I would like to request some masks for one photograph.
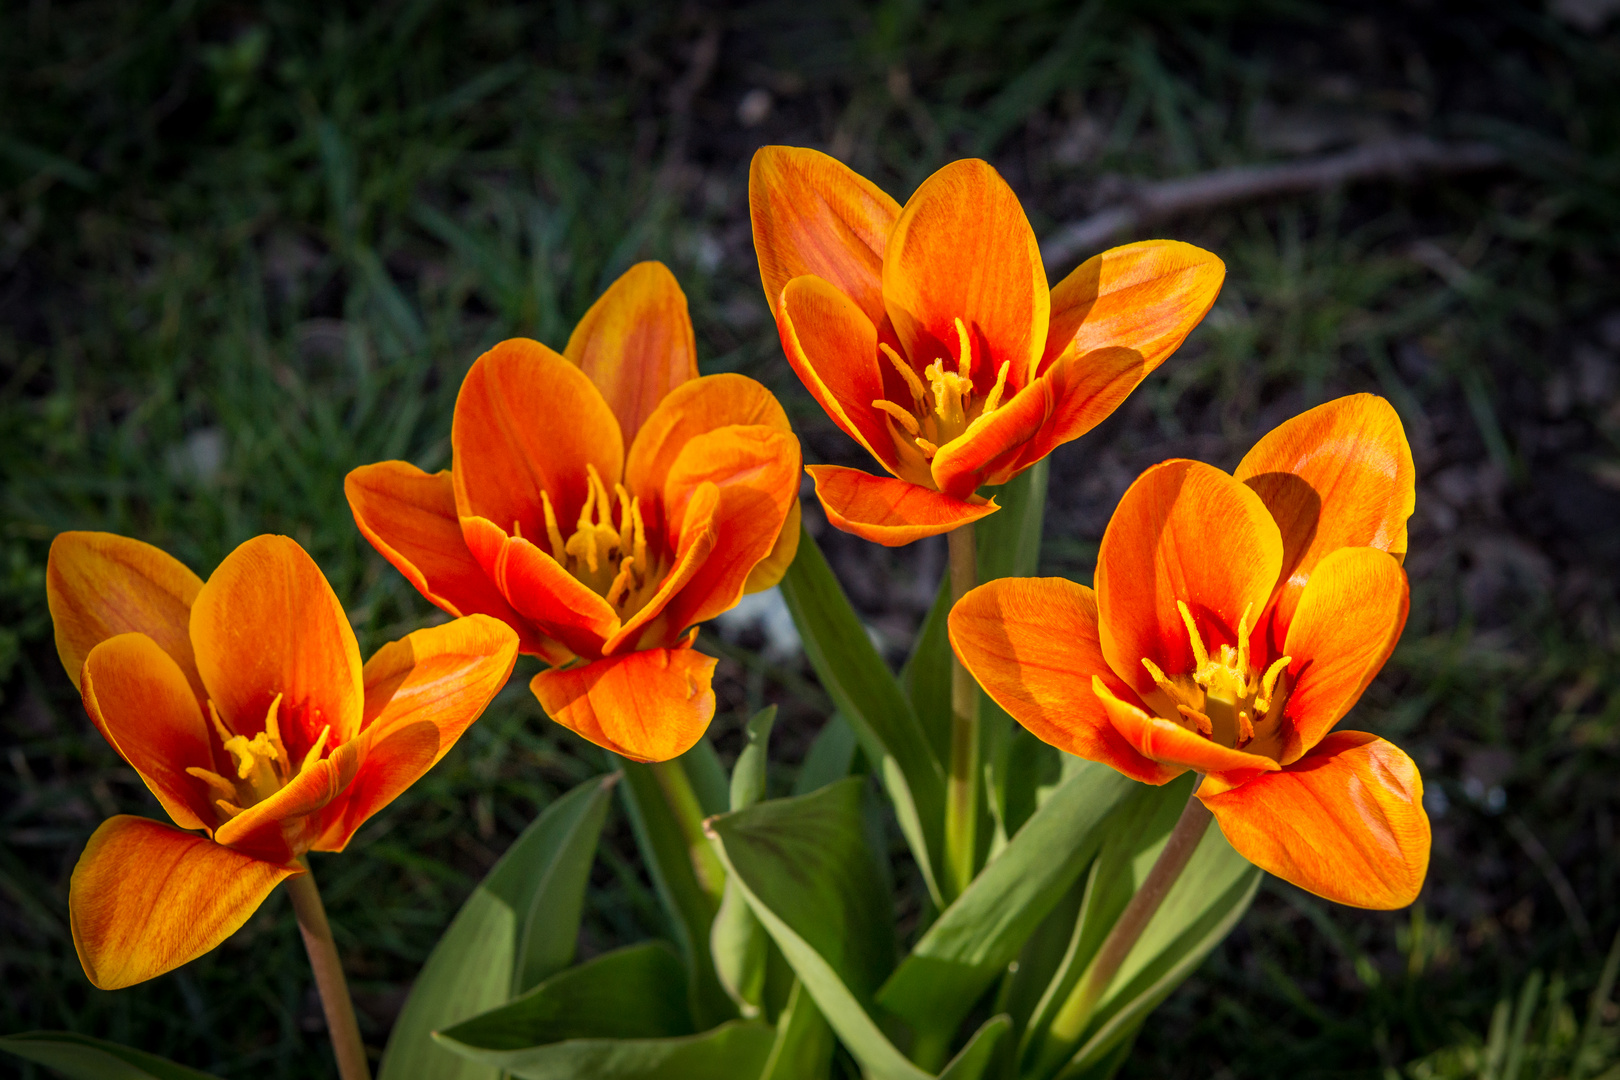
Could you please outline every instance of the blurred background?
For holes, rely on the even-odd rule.
[[[780,354],[754,264],[745,195],[749,156],[762,143],[810,145],[836,155],[901,199],[948,159],[986,156],[1021,195],[1057,279],[1090,254],[1123,239],[1165,235],[1213,249],[1229,267],[1224,292],[1203,325],[1110,421],[1054,456],[1042,571],[1087,582],[1114,502],[1142,467],[1175,455],[1231,466],[1275,422],[1338,394],[1373,390],[1399,409],[1415,452],[1420,484],[1411,537],[1412,617],[1396,655],[1351,720],[1401,743],[1424,770],[1435,855],[1422,902],[1404,913],[1356,913],[1270,881],[1238,930],[1147,1023],[1128,1077],[1510,1077],[1482,1043],[1522,1021],[1527,1042],[1571,1038],[1620,919],[1620,276],[1620,2],[1541,3],[911,0],[654,5],[616,0],[379,0],[369,3],[16,0],[0,12],[0,1032],[62,1027],[124,1041],[230,1077],[330,1076],[330,1055],[291,912],[279,894],[217,952],[136,991],[100,993],[84,981],[67,932],[66,881],[86,837],[106,815],[157,808],[89,723],[55,655],[42,581],[49,540],[61,529],[109,529],[161,545],[204,575],[238,542],[263,531],[290,533],[322,564],[369,652],[435,614],[358,536],[341,491],[347,469],[390,457],[443,468],[459,378],[483,348],[512,334],[559,346],[598,291],[639,258],[667,260],[689,295],[703,372],[747,372],[780,394],[813,460],[865,464],[803,391]],[[431,775],[366,828],[345,856],[314,857],[371,1043],[381,1045],[419,964],[464,896],[522,826],[560,791],[605,767],[600,753],[547,722],[526,690],[527,660],[506,692]],[[829,704],[767,601],[702,637],[720,657],[715,743],[729,760],[751,709],[780,704],[771,785],[784,793]],[[811,498],[805,516],[879,640],[902,658],[944,568],[942,539],[888,551],[828,529]],[[582,956],[664,931],[623,817],[610,821],[588,902]]]

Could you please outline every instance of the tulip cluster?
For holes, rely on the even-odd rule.
[[[1407,616],[1406,523],[1415,505],[1413,460],[1395,410],[1371,394],[1339,398],[1292,418],[1261,438],[1233,472],[1177,459],[1148,468],[1122,496],[1102,540],[1092,587],[1058,578],[1006,577],[979,583],[972,538],[1000,508],[995,492],[1098,424],[1181,345],[1215,302],[1226,269],[1215,255],[1183,243],[1147,240],[1098,254],[1050,288],[1034,234],[1013,190],[987,162],[957,161],[929,177],[903,206],[839,162],[812,150],[766,147],[753,159],[749,195],[760,276],[786,359],[814,400],[888,475],[804,461],[784,409],[762,384],[737,374],[701,375],[685,295],[661,263],[634,265],[587,311],[561,352],[525,338],[499,342],[470,365],[454,406],[450,468],[431,474],[404,460],[359,465],[344,486],[360,534],[450,621],[413,632],[362,663],[348,616],[313,560],[290,538],[261,535],[227,555],[206,582],[155,547],[103,533],[62,533],[51,549],[47,586],[59,654],[95,728],[141,778],[171,822],[115,816],[92,835],[71,878],[72,937],[89,981],[109,990],[151,979],[216,947],[283,882],[292,892],[346,1080],[369,1068],[305,854],[344,851],[360,827],[437,763],[507,682],[520,652],[537,661],[530,689],[551,720],[613,754],[630,783],[639,839],[691,855],[654,871],[663,895],[696,884],[672,909],[687,928],[683,956],[698,1018],[704,981],[727,988],[715,1017],[777,1035],[727,1035],[714,1060],[735,1063],[812,1023],[767,1000],[766,953],[785,958],[828,1025],[874,1075],[931,1075],[961,1016],[916,1005],[946,985],[907,990],[904,964],[881,990],[859,986],[836,935],[803,933],[746,862],[749,836],[783,859],[791,843],[725,821],[843,821],[827,799],[772,819],[763,783],[765,720],[733,778],[731,814],[707,820],[679,759],[696,748],[715,715],[714,656],[697,648],[701,626],[752,593],[784,583],[819,673],[884,783],[944,925],[964,938],[976,875],[1051,874],[1067,857],[1019,849],[988,866],[972,828],[987,807],[978,763],[980,691],[1067,762],[1091,797],[1099,824],[1132,843],[1131,793],[1197,774],[1173,832],[1085,968],[1053,976],[1050,1015],[1018,1075],[1047,1076],[1073,1054],[1118,970],[1202,843],[1211,819],[1233,856],[1335,902],[1378,909],[1410,905],[1424,884],[1431,842],[1417,767],[1399,748],[1371,733],[1336,729],[1395,650]],[[941,606],[950,648],[920,678],[948,679],[952,711],[931,720],[925,693],[890,685],[836,587],[809,576],[820,557],[799,519],[801,473],[807,472],[830,525],[887,546],[950,533],[954,592]],[[919,1032],[908,1062],[865,1015],[873,994]],[[812,826],[797,888],[815,893],[818,844],[843,843],[836,827]],[[443,1046],[475,1045],[460,1027],[441,1032]],[[962,975],[963,1012],[984,990]]]

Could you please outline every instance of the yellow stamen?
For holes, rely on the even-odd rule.
[[[904,360],[886,343],[879,343],[880,351],[888,360],[907,385],[915,400],[916,406],[919,411],[926,405],[926,389],[912,367]]]
[[[646,542],[644,524],[639,505],[639,498],[632,501],[631,511],[634,535],[631,556],[641,566],[646,567]]]
[[[935,444],[924,438],[918,437],[914,441],[917,446],[922,453],[925,459],[931,459],[938,453],[938,448]]]
[[[958,375],[963,378],[970,378],[972,369],[972,358],[970,338],[968,332],[962,319],[959,317],[954,319],[959,341]]]
[[[985,400],[980,416],[987,416],[996,410],[999,406],[1005,387],[1007,376],[1010,369],[1010,361],[1004,361],[999,370],[996,381]]]
[[[284,696],[279,692],[268,707],[265,725],[265,734],[275,751],[277,762],[284,776],[290,769],[289,759],[279,731],[279,707]]]
[[[628,590],[631,584],[632,571],[635,564],[635,558],[631,556],[625,558],[622,563],[618,574],[615,578],[606,596],[607,602],[611,605],[616,606]]]
[[[879,409],[898,422],[906,431],[908,435],[915,437],[920,434],[920,429],[916,419],[912,414],[898,405],[885,399],[877,399],[872,402],[873,407]]]
[[[1258,712],[1263,714],[1269,711],[1276,685],[1281,674],[1291,663],[1291,657],[1285,656],[1280,658],[1271,665],[1264,674],[1261,681],[1260,692],[1255,701],[1255,706]]]
[[[193,766],[186,768],[185,772],[203,781],[212,789],[228,798],[236,798],[236,786],[217,773],[209,770]]]
[[[1250,625],[1249,620],[1253,605],[1252,600],[1246,607],[1240,619],[1238,634],[1236,668],[1240,678],[1246,679],[1248,675]]]
[[[1209,657],[1192,615],[1186,603],[1178,600],[1177,607],[1187,629],[1194,654],[1197,672],[1201,672],[1209,665]]]
[[[321,759],[330,735],[330,725],[325,725],[317,739],[303,759],[299,769],[300,775]]]
[[[209,716],[222,743],[228,742],[234,736],[234,732],[229,729],[221,719],[214,704],[211,699],[207,701]]]
[[[1158,687],[1173,694],[1175,688],[1174,684],[1154,662],[1144,657],[1141,661]]]
[[[548,540],[553,558],[560,564],[566,561],[566,549],[549,495],[542,491],[542,502]]]
[[[1176,707],[1179,713],[1196,727],[1201,734],[1207,737],[1211,736],[1213,732],[1213,724],[1210,718],[1203,713],[1184,705],[1178,704]]]
[[[244,808],[234,803],[224,799],[218,799],[216,804],[227,819],[242,813]]]
[[[511,534],[515,539],[522,539],[521,526],[520,520],[514,519],[512,527]]]
[[[615,490],[619,505],[619,548],[622,553],[630,550],[633,538],[633,526],[631,518],[632,506],[632,498],[622,483],[616,483]]]
[[[1237,739],[1237,746],[1240,748],[1252,740],[1254,736],[1253,724],[1247,711],[1243,710],[1237,713],[1238,726]]]

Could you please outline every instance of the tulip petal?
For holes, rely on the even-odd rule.
[[[88,979],[98,988],[109,990],[131,986],[167,972],[215,948],[244,924],[277,884],[300,871],[299,867],[272,864],[221,846],[208,839],[141,818],[121,815],[105,821],[91,837],[72,875],[69,900],[73,941]]]
[[[203,581],[177,560],[152,545],[113,534],[96,532],[63,532],[52,541],[46,572],[46,591],[59,656],[73,684],[78,687],[84,660],[97,644],[121,633],[144,633],[174,658],[199,701],[207,697],[196,667],[189,632],[190,609]]]
[[[457,514],[450,471],[428,474],[406,462],[387,461],[356,468],[345,478],[345,493],[359,529],[383,557],[404,575],[423,596],[453,616],[487,614],[502,621],[522,635],[523,651],[534,654],[545,649],[532,627],[511,607],[468,549]]]
[[[1210,310],[1224,281],[1225,264],[1213,254],[1189,244],[1164,239],[1122,245],[1089,259],[1052,289],[1050,326],[1041,365],[1043,371],[1061,355],[1084,356],[1098,350],[1120,348],[1139,353],[1146,374],[1156,369]]]
[[[771,588],[780,583],[796,556],[801,538],[802,507],[796,493],[789,507],[788,515],[769,554],[750,571],[743,590],[745,594],[752,594]]]
[[[787,359],[807,389],[842,431],[854,439],[891,472],[899,471],[898,459],[884,414],[871,404],[887,396],[879,365],[876,328],[854,302],[821,278],[806,276],[793,279],[783,289],[778,315],[778,328]]]
[[[689,648],[643,650],[574,668],[547,670],[534,677],[530,686],[546,713],[554,720],[595,744],[634,761],[664,761],[678,756],[692,747],[711,722],[716,704],[711,682],[717,660]]]
[[[787,433],[793,431],[779,402],[760,382],[731,372],[697,378],[671,392],[643,425],[642,430],[629,450],[625,468],[625,485],[630,492],[641,499],[643,517],[650,532],[663,532],[669,527],[663,512],[663,493],[668,473],[689,442],[697,437],[719,429],[736,425],[763,426]]]
[[[188,830],[211,829],[218,818],[204,783],[185,772],[189,766],[211,771],[218,769],[208,726],[186,677],[172,657],[144,633],[124,633],[103,641],[92,650],[83,666],[81,693],[87,711],[105,738],[137,772],[177,826]]]
[[[336,746],[327,757],[310,763],[289,780],[287,784],[264,800],[246,808],[219,826],[214,835],[215,842],[274,863],[284,863],[306,852],[319,836],[323,815],[317,814],[341,795],[357,775],[362,753],[356,742]],[[294,768],[299,768],[300,758],[293,758]]]
[[[685,505],[683,517],[675,541],[674,566],[665,574],[653,596],[618,627],[599,650],[603,655],[673,644],[685,627],[675,622],[681,614],[667,611],[671,603],[701,571],[715,549],[718,533],[715,518],[720,502],[719,488],[712,484],[699,486]]]
[[[1374,547],[1403,559],[1407,548],[1407,521],[1415,506],[1415,468],[1399,417],[1387,401],[1372,394],[1359,394],[1336,399],[1290,419],[1262,438],[1237,467],[1235,477],[1257,491],[1282,530],[1285,551],[1282,582],[1277,600],[1275,640],[1281,641],[1315,565],[1327,554],[1342,547]]]
[[[793,434],[761,426],[721,428],[689,441],[668,474],[663,501],[671,511],[686,514],[686,503],[699,488],[712,484],[718,491],[710,522],[698,526],[712,529],[715,537],[712,550],[694,575],[669,605],[666,614],[670,630],[676,633],[730,609],[738,602],[754,568],[774,551],[793,506],[797,505],[802,460],[797,439]]]
[[[1228,841],[1239,853],[1264,870],[1331,901],[1364,908],[1395,909],[1413,903],[1421,889],[1429,861],[1431,842],[1430,826],[1422,805],[1422,781],[1415,764],[1397,746],[1365,732],[1342,731],[1329,734],[1309,753],[1282,771],[1269,773],[1229,789],[1207,782],[1198,794],[1213,813]]]
[[[1256,494],[1220,470],[1198,462],[1176,459],[1146,470],[1123,495],[1101,542],[1096,572],[1102,650],[1114,671],[1142,697],[1155,693],[1155,683],[1142,662],[1145,657],[1171,676],[1191,673],[1196,666],[1189,633],[1176,604],[1183,601],[1194,616],[1207,649],[1234,643],[1241,618],[1248,609],[1252,626],[1262,614],[1281,565],[1282,546],[1277,527]]]
[[[1187,769],[1208,773],[1234,773],[1244,776],[1276,770],[1279,766],[1269,758],[1224,746],[1174,722],[1149,713],[1138,706],[1116,696],[1100,676],[1093,678],[1092,689],[1118,734],[1141,755],[1167,766],[1178,767],[1171,777]]]
[[[225,558],[200,591],[191,610],[191,631],[199,673],[219,714],[235,733],[249,737],[264,729],[269,704],[280,694],[279,726],[289,754],[300,759],[330,725],[329,746],[349,741],[358,732],[363,708],[362,670],[357,643],[345,611],[317,566],[296,542],[285,536],[263,535],[243,543]]]
[[[909,358],[918,370],[937,359],[959,360],[957,318],[967,327],[973,353],[972,376],[983,391],[989,391],[1003,362],[1010,363],[1008,387],[1021,388],[1030,380],[1043,353],[1050,312],[1050,293],[1036,238],[1016,195],[991,165],[979,159],[962,159],[946,165],[924,181],[904,207],[889,238],[883,261],[883,296],[886,309]]]
[[[885,546],[900,546],[925,537],[941,534],[978,520],[1001,508],[992,500],[974,504],[900,479],[873,476],[855,469],[826,465],[815,465],[805,468],[815,482],[817,494],[830,522],[837,528]]]
[[[793,279],[807,274],[819,277],[850,298],[875,326],[884,320],[881,277],[883,252],[901,207],[891,197],[832,157],[806,148],[767,146],[757,151],[750,166],[749,199],[755,247],[764,290],[773,314],[778,314],[783,288]]]
[[[496,345],[473,364],[459,390],[452,423],[453,475],[459,516],[486,518],[510,533],[516,521],[525,537],[546,536],[542,492],[549,495],[557,521],[569,532],[584,505],[588,481],[587,466],[594,466],[609,489],[622,476],[624,442],[618,422],[603,395],[580,368],[538,342],[515,338]]]
[[[1279,759],[1286,765],[1307,752],[1349,711],[1392,653],[1407,619],[1410,592],[1405,574],[1394,558],[1374,548],[1343,548],[1329,554],[1320,561],[1302,593],[1283,651],[1291,658],[1284,730],[1287,734]]]
[[[1062,579],[1004,578],[976,587],[953,606],[948,619],[949,637],[956,656],[997,704],[1043,741],[1067,753],[1107,765],[1140,782],[1160,785],[1182,772],[1140,754],[1117,730],[1090,685],[1093,677],[1101,678],[1116,695],[1131,701],[1135,696],[1114,674],[1100,652],[1095,594],[1088,588]]]
[[[512,537],[495,524],[481,517],[462,518],[462,532],[475,559],[517,612],[543,634],[559,642],[576,655],[595,656],[603,641],[618,629],[619,617],[605,599],[574,577],[547,552],[523,537]]]
[[[669,392],[698,376],[695,341],[685,295],[664,263],[648,260],[630,267],[590,308],[572,332],[564,356],[579,366],[597,388],[618,420],[624,445],[632,444],[643,423]]]

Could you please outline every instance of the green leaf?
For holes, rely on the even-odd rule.
[[[64,1031],[36,1031],[0,1037],[0,1048],[27,1061],[46,1066],[73,1080],[220,1080],[216,1076],[193,1069],[154,1055],[115,1043]]]
[[[670,1038],[693,1034],[695,1029],[683,995],[687,975],[680,959],[669,945],[656,940],[615,950],[555,975],[532,990],[499,1007],[438,1032],[443,1044],[489,1051],[515,1051],[576,1039]]]
[[[756,1021],[732,1021],[698,1035],[675,1038],[623,1039],[579,1039],[519,1050],[490,1050],[458,1045],[456,1051],[524,1080],[690,1080],[697,1078],[748,1078],[757,1076],[768,1058],[774,1042],[773,1028]]]
[[[378,1080],[495,1080],[500,1071],[450,1055],[431,1040],[431,1032],[503,1003],[512,995],[572,962],[579,929],[581,907],[594,853],[618,773],[585,782],[555,801],[519,836],[464,905],[427,960],[394,1027],[378,1075]]]
[[[1104,993],[1088,1025],[1082,1043],[1060,1076],[1072,1079],[1106,1058],[1121,1041],[1130,1038],[1150,1011],[1191,974],[1208,952],[1228,934],[1250,905],[1263,874],[1232,848],[1216,825],[1212,824],[1185,870]]]
[[[993,1069],[1004,1057],[1012,1027],[1011,1019],[1005,1015],[998,1015],[985,1022],[977,1031],[960,1053],[941,1071],[939,1080],[977,1080],[994,1074]]]
[[[700,1027],[708,1027],[736,1016],[736,1008],[717,977],[711,953],[710,933],[720,903],[699,884],[693,865],[691,848],[664,795],[653,766],[626,761],[622,765],[624,776],[623,795],[638,848],[670,923],[670,929],[686,966],[692,1011]],[[684,768],[686,754],[674,761]]]
[[[726,812],[729,807],[729,782],[724,768],[711,742],[703,737],[685,754],[679,759],[690,781],[705,816]]]
[[[758,1016],[763,1001],[770,941],[734,882],[728,878],[720,907],[711,928],[710,948],[716,972],[720,982],[745,1017]],[[746,731],[748,742],[735,763],[730,783],[731,810],[743,809],[760,801],[766,792],[768,736],[776,714],[776,706],[769,706],[749,721]]]
[[[875,1080],[921,1080],[928,1076],[890,1043],[866,1008],[871,994],[893,960],[891,902],[867,837],[863,806],[865,779],[850,778],[801,797],[766,801],[708,822],[731,876],[839,1038]]]
[[[1031,934],[1083,872],[1105,839],[1109,816],[1141,786],[1105,766],[1087,762],[1076,768],[997,857],[976,877],[965,892],[943,912],[879,992],[878,1002],[920,1031],[953,1030],[992,981],[1000,975]]]
[[[786,1005],[778,1018],[776,1039],[766,1064],[759,1080],[826,1080],[835,1044],[832,1030],[802,982],[796,979]]]
[[[938,761],[948,761],[952,712],[951,693],[952,654],[948,639],[948,616],[952,606],[950,576],[948,572],[942,574],[936,597],[919,631],[911,654],[901,672],[901,682]]]
[[[874,646],[810,533],[803,531],[797,555],[780,584],[783,596],[799,629],[807,655],[825,689],[856,734],[888,791],[903,833],[935,903],[943,906],[934,867],[941,865],[944,797],[944,772],[906,696]]]
[[[855,734],[839,713],[834,712],[827,720],[812,742],[793,785],[792,795],[806,794],[850,775],[855,759],[857,743]]]

